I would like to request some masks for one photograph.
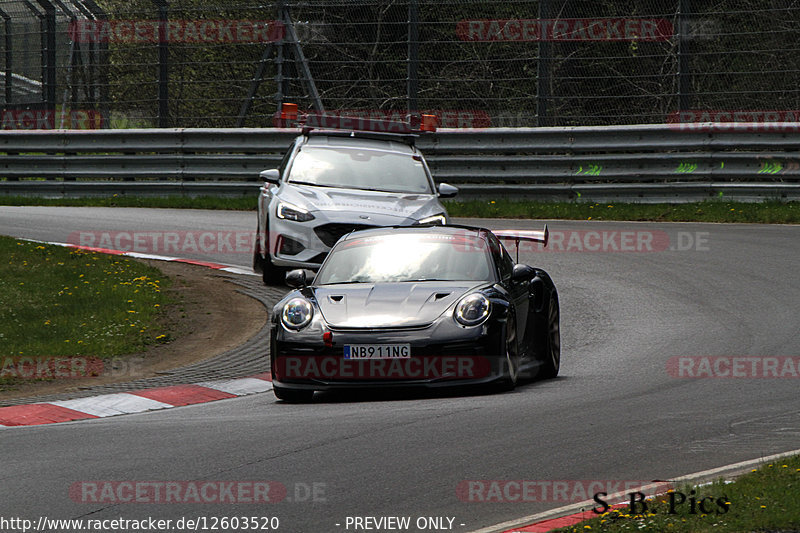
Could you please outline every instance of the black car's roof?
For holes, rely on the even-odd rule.
[[[491,231],[485,228],[462,225],[420,225],[416,226],[391,226],[361,230],[352,232],[341,239],[346,240],[370,236],[396,235],[400,234],[423,235],[441,235],[439,234],[464,236],[470,234],[476,238],[485,240]]]

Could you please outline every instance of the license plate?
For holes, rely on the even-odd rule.
[[[362,344],[358,345],[344,345],[344,359],[406,359],[410,358],[410,344],[383,344],[379,345],[367,344]]]

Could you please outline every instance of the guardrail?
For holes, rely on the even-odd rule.
[[[457,184],[467,196],[518,194],[563,198],[587,197],[593,191],[614,197],[682,199],[688,195],[700,198],[722,192],[732,195],[785,198],[800,198],[800,123],[738,124],[682,124],[596,127],[487,129],[483,130],[444,130],[420,137],[417,144],[425,154],[436,180]],[[100,194],[122,189],[124,193],[141,194],[180,190],[182,194],[246,194],[253,189],[243,182],[258,184],[258,171],[276,166],[298,129],[157,129],[77,131],[0,131],[0,179],[0,194],[69,194],[90,188]],[[67,182],[85,180],[130,180],[122,184]],[[139,179],[163,184],[138,184]],[[43,181],[17,181],[35,177]]]

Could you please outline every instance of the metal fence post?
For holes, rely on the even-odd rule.
[[[411,114],[419,112],[418,96],[419,84],[418,74],[419,62],[419,13],[418,0],[411,0],[408,9],[408,52],[407,75],[407,98],[408,112]]]
[[[12,80],[13,76],[12,67],[12,58],[13,60],[12,49],[11,18],[4,10],[0,9],[0,16],[4,20],[5,50],[5,56],[4,97],[6,106],[12,103]]]
[[[678,51],[678,60],[679,78],[678,82],[679,110],[684,111],[690,109],[691,105],[691,83],[689,37],[690,23],[690,0],[679,0],[678,27],[679,34]]]
[[[109,107],[110,101],[108,77],[109,72],[109,55],[108,42],[101,41],[97,44],[95,57],[94,61],[89,60],[95,65],[90,70],[91,74],[90,76],[93,95],[90,102],[96,104],[101,114],[102,120],[102,127],[106,128],[110,127],[110,114]],[[92,0],[82,0],[82,2],[90,12],[92,16],[95,20],[104,21],[108,21],[108,16],[102,8]],[[92,48],[90,42],[90,59]]]
[[[548,115],[548,101],[550,97],[550,44],[545,40],[547,35],[542,35],[538,44],[537,73],[537,92],[536,99],[537,117],[536,126],[548,126],[552,124]],[[539,5],[539,19],[541,20],[549,18],[549,0],[540,0]]]
[[[43,101],[47,109],[54,110],[56,106],[56,11],[54,6],[47,0],[37,0],[38,4],[44,9],[45,13],[43,20],[42,53]]]
[[[159,63],[158,98],[158,126],[161,128],[169,127],[169,64],[168,23],[168,5],[167,0],[153,0],[154,5],[158,8],[159,32],[158,41]]]

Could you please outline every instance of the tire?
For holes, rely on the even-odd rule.
[[[498,389],[501,391],[510,391],[515,389],[519,378],[520,361],[519,360],[518,341],[516,333],[516,319],[513,312],[509,312],[509,317],[506,322],[505,337],[499,352],[505,356],[502,362],[505,369],[504,375],[499,384]]]
[[[256,243],[253,262],[253,267],[256,272],[260,271],[262,275],[262,281],[266,286],[282,285],[285,280],[285,274],[284,269],[275,266],[270,259],[270,255],[268,250],[262,252],[260,242],[260,238],[256,238]],[[264,235],[269,235],[269,230],[265,228]],[[268,241],[265,245],[269,246]]]
[[[557,292],[553,292],[548,303],[545,321],[547,331],[544,344],[541,369],[539,374],[542,379],[550,379],[554,378],[558,375],[560,368],[560,310]]]
[[[281,387],[274,387],[273,391],[276,397],[281,400],[288,403],[307,403],[312,400],[314,392],[313,390],[296,389],[289,389]]]
[[[267,253],[267,258],[262,260],[262,280],[264,284],[268,286],[283,285],[285,281],[285,274],[284,270],[273,265]]]

